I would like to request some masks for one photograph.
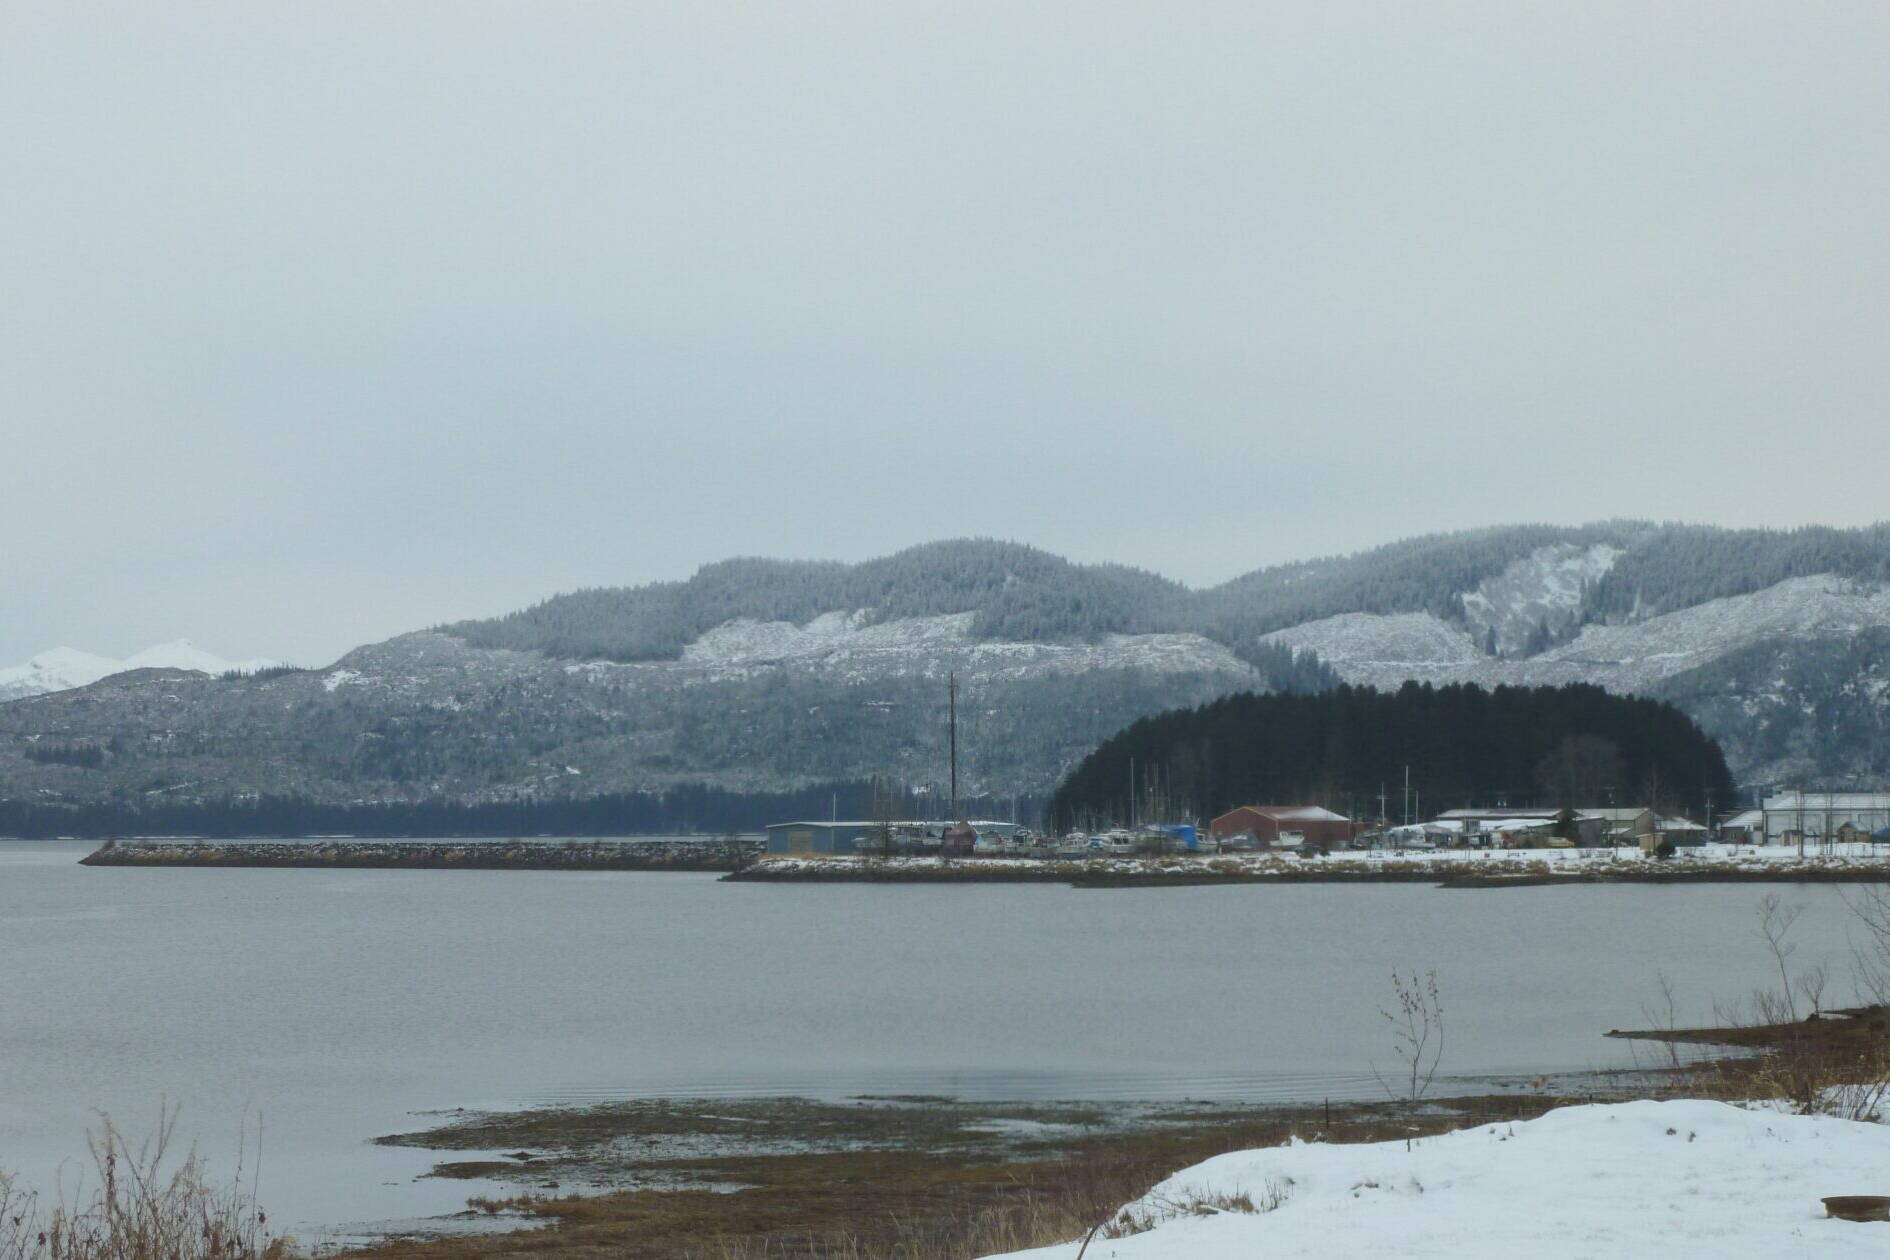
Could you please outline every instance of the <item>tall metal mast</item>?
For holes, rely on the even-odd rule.
[[[959,821],[959,798],[956,729],[956,691],[955,672],[948,674],[949,716],[949,738],[951,793],[951,822]]]

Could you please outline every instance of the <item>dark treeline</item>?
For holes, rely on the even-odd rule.
[[[1360,819],[1378,817],[1381,791],[1392,821],[1401,821],[1405,767],[1424,816],[1454,807],[1643,805],[1695,814],[1733,803],[1735,788],[1720,748],[1687,716],[1664,702],[1613,695],[1591,685],[1484,690],[1474,685],[1433,686],[1410,683],[1393,693],[1344,686],[1321,694],[1239,695],[1137,721],[1101,745],[1059,786],[1050,803],[1049,820],[1057,828],[1123,820],[1130,815],[1130,783],[1135,782],[1140,818],[1163,811],[1207,819],[1240,804],[1321,804]]]
[[[23,749],[23,754],[27,760],[45,764],[63,764],[82,768],[95,769],[102,765],[105,759],[105,749],[97,745],[85,744],[33,744]]]
[[[198,802],[112,803],[64,806],[0,800],[0,836],[18,838],[166,836],[211,838],[337,836],[392,838],[643,835],[754,832],[771,823],[822,818],[870,819],[889,813],[898,818],[929,818],[924,794],[865,780],[828,783],[777,793],[740,793],[699,785],[675,787],[662,792],[609,794],[589,797],[474,803],[449,802],[325,804],[298,797],[270,796]],[[972,797],[961,802],[962,812],[975,817],[1008,817],[1013,802]],[[1035,810],[1040,802],[1020,798],[1017,808]]]
[[[300,674],[318,672],[306,668],[287,664],[257,667],[253,669],[237,668],[224,671],[217,676],[221,681],[263,681]]]

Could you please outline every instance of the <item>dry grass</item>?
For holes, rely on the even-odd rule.
[[[914,1151],[862,1151],[699,1160],[699,1172],[749,1186],[732,1192],[635,1190],[585,1196],[516,1198],[491,1205],[546,1218],[551,1228],[505,1234],[396,1242],[373,1250],[375,1260],[591,1260],[609,1255],[614,1260],[954,1260],[1066,1242],[1095,1233],[1098,1239],[1133,1234],[1151,1222],[1124,1210],[1174,1171],[1224,1151],[1281,1144],[1291,1136],[1342,1142],[1380,1141],[1539,1114],[1560,1100],[1533,1096],[1454,1101],[1415,1117],[1405,1109],[1377,1105],[1340,1108],[1277,1108],[1195,1126],[1099,1135],[1011,1159]],[[1155,1206],[1157,1215],[1271,1210],[1291,1188],[1270,1186],[1259,1196]]]
[[[1651,1012],[1655,1028],[1611,1035],[1664,1043],[1669,1072],[1680,1094],[1736,1101],[1765,1100],[1801,1113],[1860,1120],[1885,1120],[1890,1097],[1890,893],[1875,885],[1846,901],[1856,921],[1865,931],[1866,943],[1854,950],[1852,985],[1864,1005],[1835,1011],[1825,1004],[1828,975],[1823,964],[1793,970],[1790,961],[1797,947],[1791,935],[1803,909],[1769,893],[1756,906],[1756,933],[1765,941],[1778,975],[1778,985],[1757,990],[1729,1009],[1716,1007],[1716,1027],[1676,1028],[1674,992],[1663,977],[1664,1009]],[[1688,1061],[1679,1049],[1685,1045],[1724,1046],[1752,1052],[1748,1057]]]
[[[1835,1014],[1796,1020],[1772,1020],[1762,993],[1753,1000],[1763,1015],[1728,1018],[1721,1027],[1706,1029],[1649,1030],[1640,1037],[1666,1043],[1667,1068],[1673,1094],[1738,1102],[1761,1100],[1774,1102],[1800,1114],[1820,1114],[1856,1120],[1885,1120],[1885,1104],[1890,1102],[1890,1042],[1883,1014],[1873,1009],[1854,1015]],[[1679,1047],[1691,1044],[1724,1045],[1758,1052],[1750,1057],[1687,1060]]]
[[[0,1260],[282,1260],[290,1253],[287,1240],[269,1234],[266,1217],[245,1185],[241,1168],[228,1186],[212,1185],[194,1152],[174,1163],[169,1158],[176,1113],[166,1112],[151,1138],[134,1149],[106,1119],[101,1132],[88,1138],[95,1180],[88,1192],[82,1182],[72,1201],[42,1206],[36,1196],[0,1173]]]

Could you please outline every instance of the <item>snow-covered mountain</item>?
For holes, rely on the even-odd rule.
[[[1520,660],[1490,655],[1479,649],[1475,631],[1429,613],[1378,614],[1348,613],[1267,634],[1266,641],[1315,653],[1347,681],[1380,688],[1394,688],[1407,680],[1529,686],[1590,682],[1618,692],[1646,694],[1670,678],[1770,639],[1802,641],[1850,638],[1870,630],[1890,628],[1890,588],[1827,574],[1787,580],[1753,593],[1715,600],[1632,623],[1586,625],[1572,640]]]
[[[9,700],[87,686],[113,675],[136,669],[169,669],[197,671],[214,677],[232,670],[252,671],[281,664],[270,660],[230,661],[204,650],[184,638],[142,649],[128,658],[115,659],[67,647],[58,647],[38,654],[22,665],[0,668],[0,701]]]
[[[1584,547],[1573,544],[1557,544],[1539,548],[1461,596],[1463,625],[1488,655],[1512,655],[1540,651],[1578,620],[1591,590],[1611,569],[1624,550],[1601,542]]]
[[[242,792],[301,794],[325,800],[509,799],[704,784],[747,792],[888,774],[919,784],[939,778],[944,764],[944,675],[958,675],[962,771],[971,791],[1046,791],[1100,741],[1138,717],[1244,690],[1313,689],[1339,680],[1385,688],[1416,682],[1541,685],[1582,682],[1673,701],[1708,729],[1743,783],[1837,786],[1890,780],[1890,528],[1746,532],[1615,522],[1576,528],[1528,526],[1413,539],[1353,556],[1271,567],[1202,591],[1121,566],[1079,565],[1018,545],[976,540],[932,544],[859,565],[749,560],[710,564],[687,582],[575,592],[501,618],[439,627],[357,649],[330,668],[222,680],[234,663],[166,647],[118,663],[57,652],[0,677],[29,696],[0,705],[0,798],[78,801],[162,790],[168,799]],[[103,748],[101,756],[45,756],[45,747]]]

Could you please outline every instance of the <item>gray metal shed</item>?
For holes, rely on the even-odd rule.
[[[766,827],[768,853],[784,855],[851,855],[860,851],[860,840],[875,827],[875,823],[855,821],[803,821],[773,824]]]

